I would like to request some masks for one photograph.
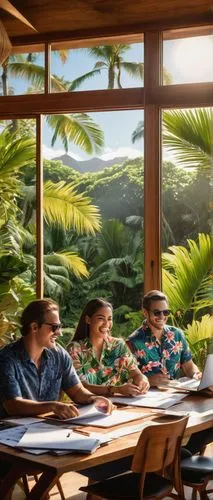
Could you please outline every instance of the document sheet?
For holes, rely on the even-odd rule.
[[[177,403],[186,397],[186,394],[180,393],[181,394],[175,393],[162,392],[157,390],[150,390],[147,394],[139,396],[133,397],[112,397],[111,399],[113,403],[117,403],[124,404],[132,406],[166,409]]]

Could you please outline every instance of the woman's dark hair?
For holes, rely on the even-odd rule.
[[[142,303],[142,307],[147,310],[149,310],[151,305],[151,302],[154,301],[165,300],[168,304],[168,300],[165,294],[158,290],[152,290],[150,291],[144,295]]]
[[[97,312],[100,308],[105,307],[109,307],[113,311],[113,307],[111,303],[102,298],[96,298],[89,301],[84,308],[81,314],[75,333],[73,339],[75,341],[83,340],[89,336],[89,325],[86,323],[85,318],[87,316],[91,317],[93,314]]]
[[[24,310],[23,311],[20,320],[21,326],[20,330],[22,335],[23,336],[27,335],[30,331],[30,323],[35,322],[41,325],[41,324],[45,322],[45,316],[47,312],[52,311],[59,311],[59,307],[57,303],[54,301],[50,299],[39,299],[41,300],[36,300],[28,304]]]

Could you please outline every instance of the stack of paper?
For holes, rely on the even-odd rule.
[[[84,453],[90,453],[94,451],[99,447],[100,443],[98,439],[83,435],[76,432],[69,428],[60,428],[56,426],[44,424],[42,425],[31,425],[24,434],[16,445],[17,447],[26,449],[31,448],[36,449],[36,448],[48,450],[66,450]]]

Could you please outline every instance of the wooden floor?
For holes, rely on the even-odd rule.
[[[79,492],[79,488],[87,484],[87,479],[79,474],[75,473],[65,473],[61,479],[61,483],[66,500],[85,500],[87,496],[83,493]],[[17,485],[14,491],[12,496],[12,500],[24,500],[25,496],[21,488]],[[61,497],[56,486],[50,492],[50,500],[61,500]],[[185,488],[185,492],[186,500],[191,500],[191,488]],[[213,456],[213,445],[208,447],[206,454]],[[33,479],[29,479],[29,485],[30,487],[34,484]],[[209,495],[209,499],[213,500],[213,493]],[[211,483],[211,488],[213,488],[213,480]],[[210,488],[210,482],[209,485]]]

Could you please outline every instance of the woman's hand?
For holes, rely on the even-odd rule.
[[[144,374],[143,377],[141,381],[139,382],[138,386],[140,390],[141,395],[142,394],[146,393],[149,389],[150,388],[150,384],[148,379]]]
[[[117,392],[118,392],[123,395],[128,397],[129,396],[138,396],[141,394],[141,390],[139,386],[138,386],[133,383],[128,382],[120,386],[116,386]]]
[[[111,414],[112,412],[116,407],[110,400],[102,396],[93,396],[92,399],[93,403],[94,402],[96,409],[97,409],[101,412],[107,414]]]
[[[155,374],[150,376],[149,378],[150,386],[166,385],[168,384],[170,379],[169,380],[169,375],[165,374],[161,372]]]
[[[74,404],[70,403],[68,404],[60,402],[56,401],[58,402],[54,402],[53,407],[53,412],[61,419],[66,419],[75,417],[79,415],[79,412],[77,408]]]

